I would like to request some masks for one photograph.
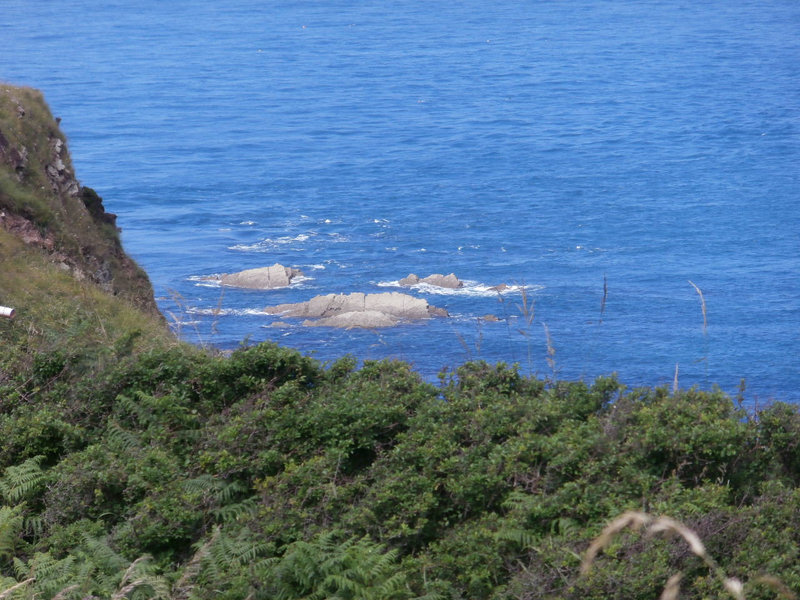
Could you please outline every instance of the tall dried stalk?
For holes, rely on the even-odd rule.
[[[700,298],[701,302],[701,307],[703,318],[703,332],[705,336],[707,329],[707,316],[706,303],[702,292],[697,285],[690,280],[687,281],[694,287]]]
[[[518,328],[517,330],[527,341],[527,357],[529,373],[533,374],[533,368],[532,351],[530,329],[535,317],[535,306],[533,297],[529,297],[526,285],[523,283],[521,286],[521,305],[517,305],[525,323],[524,328]]]
[[[531,325],[534,319],[535,314],[535,310],[533,298],[528,299],[527,287],[523,284],[521,287],[521,297],[522,303],[519,307],[522,315],[528,327]]]
[[[600,323],[602,323],[608,295],[608,289],[607,278],[604,273],[603,280],[603,295],[601,303],[600,312]]]
[[[556,351],[554,346],[552,340],[547,323],[542,323],[544,330],[547,348],[547,356],[546,360],[552,372],[554,381],[556,378],[556,366],[555,357]]]
[[[677,393],[679,385],[678,381],[679,371],[679,366],[676,362],[675,369],[673,383],[672,392],[674,396]]]

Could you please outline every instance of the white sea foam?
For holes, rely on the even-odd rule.
[[[283,246],[305,242],[318,235],[317,232],[302,233],[295,236],[283,236],[276,238],[267,238],[253,244],[237,244],[228,248],[232,250],[258,252],[265,252]]]
[[[196,320],[173,320],[168,324],[174,329],[179,329],[185,326],[191,326],[200,324],[200,321]]]
[[[544,288],[544,286],[536,285],[508,285],[504,290],[499,290],[495,287],[475,281],[467,280],[462,280],[463,287],[454,289],[431,285],[424,283],[420,283],[410,286],[402,286],[398,280],[378,282],[376,285],[380,287],[398,287],[414,289],[424,294],[437,295],[449,295],[483,297],[495,297],[499,294],[503,295],[520,293],[524,287],[527,292],[533,292]]]
[[[211,274],[207,275],[194,275],[187,278],[188,281],[194,282],[196,287],[218,288],[222,287],[220,279],[223,274]],[[305,275],[296,275],[292,277],[290,285],[288,287],[293,288],[301,286],[304,283],[315,278]],[[265,291],[272,291],[270,290],[262,290]]]
[[[207,275],[196,275],[186,278],[190,281],[194,282],[196,287],[203,287],[216,288],[220,287],[220,280],[221,274],[211,274]]]
[[[265,314],[264,309],[252,308],[237,309],[215,308],[187,308],[186,313],[207,316],[264,316]]]
[[[246,220],[248,221],[243,221],[238,224],[241,225],[251,226],[256,224],[256,222],[251,220]]]
[[[314,278],[306,275],[299,274],[292,277],[291,282],[289,286],[291,288],[301,287],[303,283],[314,280]]]
[[[238,244],[228,247],[228,249],[246,252],[268,252],[278,248],[297,246],[291,249],[303,249],[303,244],[313,239],[317,244],[334,243],[345,243],[350,241],[350,238],[346,235],[336,232],[320,234],[316,231],[310,231],[293,236],[283,236],[275,238],[267,238],[252,244]]]

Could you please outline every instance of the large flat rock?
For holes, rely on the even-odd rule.
[[[351,311],[324,318],[304,321],[302,325],[310,327],[333,327],[349,329],[352,328],[381,328],[394,326],[399,322],[398,318],[388,314],[378,311],[368,310],[366,311]]]
[[[221,285],[251,289],[275,289],[289,286],[293,278],[302,274],[299,270],[290,268],[276,263],[272,266],[250,269],[235,273],[229,274],[223,274],[219,279]]]
[[[372,328],[393,326],[402,321],[421,319],[437,316],[447,316],[446,310],[431,306],[423,299],[397,292],[372,294],[357,293],[345,294],[330,294],[317,296],[306,302],[275,305],[264,309],[269,314],[279,314],[284,317],[292,317],[305,318],[303,325],[307,326],[356,327]]]

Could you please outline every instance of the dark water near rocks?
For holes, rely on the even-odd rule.
[[[326,360],[351,352],[363,358],[399,357],[429,376],[472,357],[520,363],[524,371],[587,379],[616,371],[628,385],[671,385],[677,363],[680,385],[736,391],[741,378],[747,379],[746,402],[800,399],[800,12],[796,1],[580,1],[424,3],[420,2],[121,2],[4,0],[0,14],[0,79],[40,88],[63,123],[79,178],[102,194],[109,210],[118,214],[126,247],[151,275],[163,311],[187,339],[229,348],[243,341],[275,340]],[[305,300],[320,293],[383,290],[408,273],[452,272],[471,283],[456,294],[414,290],[454,317],[377,332],[267,327],[272,319],[255,312],[267,304]],[[256,292],[208,287],[197,277],[276,263],[302,268],[309,278],[286,291]],[[499,296],[485,288],[500,283],[525,285],[536,304],[532,324],[520,317],[521,292]],[[688,280],[701,288],[708,308],[705,332],[699,296]],[[497,324],[477,320],[487,312],[501,317]],[[549,364],[545,323],[555,352]]]

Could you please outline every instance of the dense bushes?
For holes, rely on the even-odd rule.
[[[77,598],[83,595],[190,598],[546,598],[657,598],[670,574],[682,570],[687,597],[724,597],[707,568],[673,540],[646,541],[628,534],[605,550],[589,577],[578,578],[579,557],[606,522],[624,510],[637,509],[681,518],[698,531],[722,567],[746,580],[764,572],[780,575],[789,586],[800,590],[798,505],[800,412],[781,403],[749,415],[719,392],[628,390],[611,377],[592,384],[542,381],[523,377],[513,366],[470,363],[443,375],[438,386],[424,381],[403,362],[367,362],[359,368],[350,356],[325,368],[293,351],[267,344],[242,348],[225,358],[175,344],[128,354],[95,369],[74,373],[59,349],[37,353],[31,374],[8,372],[9,381],[46,381],[33,402],[19,398],[0,403],[1,462],[0,565],[3,590],[26,581],[6,597]],[[748,597],[770,597],[753,582]]]

